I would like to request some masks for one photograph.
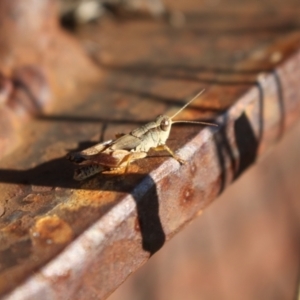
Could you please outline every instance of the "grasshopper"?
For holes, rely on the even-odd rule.
[[[67,157],[70,161],[81,166],[74,172],[74,179],[80,181],[92,176],[103,171],[116,170],[116,169],[125,168],[125,173],[126,173],[131,162],[146,157],[149,150],[153,149],[156,151],[165,150],[182,165],[186,162],[175,154],[166,144],[168,138],[171,130],[172,124],[179,123],[190,123],[214,126],[219,126],[216,124],[204,122],[188,121],[173,121],[173,118],[186,108],[187,106],[202,94],[205,90],[202,90],[181,108],[171,117],[164,115],[160,115],[153,121],[133,130],[127,134],[118,134],[114,140],[109,140],[86,149],[80,152],[70,153]]]

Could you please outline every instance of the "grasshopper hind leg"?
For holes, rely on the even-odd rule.
[[[78,181],[81,181],[93,176],[104,171],[109,171],[108,169],[98,164],[94,163],[91,164],[82,166],[75,170],[73,178]],[[117,168],[108,168],[111,170],[117,170],[123,168],[124,168],[124,174],[126,174],[128,170],[130,163],[138,159],[139,159],[143,158],[147,156],[147,152],[130,152],[129,154],[124,157],[116,167]]]
[[[121,161],[119,166],[121,167],[125,167],[124,172],[125,175],[128,171],[130,163],[136,160],[141,159],[147,156],[147,153],[145,152],[130,152],[129,154],[124,157],[122,161]]]
[[[75,170],[73,178],[78,181],[81,181],[103,171],[104,169],[101,165],[97,164],[91,164],[79,168]]]

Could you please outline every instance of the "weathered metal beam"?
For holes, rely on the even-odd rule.
[[[204,33],[200,16],[191,16],[184,28],[174,29],[164,24],[150,23],[114,25],[109,24],[101,29],[103,36],[110,37],[99,41],[95,32],[83,31],[78,35],[101,44],[102,49],[93,53],[95,59],[105,71],[101,85],[82,92],[70,102],[58,102],[52,111],[29,122],[22,132],[23,142],[19,148],[0,162],[1,217],[0,290],[4,299],[86,299],[92,297],[103,299],[107,296],[186,224],[200,213],[236,178],[270,148],[300,115],[300,92],[297,79],[300,75],[300,34],[295,31],[282,36],[280,31],[276,36],[267,31],[258,38],[251,33],[245,38],[234,34],[229,41],[220,36],[210,37],[222,28],[216,20]],[[72,180],[72,167],[63,156],[80,143],[81,148],[99,140],[112,137],[114,132],[126,132],[152,119],[159,113],[171,113],[203,87],[207,89],[206,94],[182,113],[181,119],[214,119],[221,125],[216,129],[193,126],[174,126],[168,145],[188,162],[182,166],[170,157],[156,154],[132,164],[127,175],[103,174],[79,184]],[[240,55],[231,54],[241,42]],[[225,24],[233,24],[230,18]]]

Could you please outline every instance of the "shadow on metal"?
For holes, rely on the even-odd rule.
[[[226,129],[228,121],[228,117],[227,113],[223,114],[222,124],[219,131],[215,134],[214,139],[220,167],[222,171],[221,174],[220,194],[225,189],[227,181],[226,160],[227,155],[229,158],[234,180],[238,178],[249,166],[255,162],[260,144],[263,140],[264,128],[264,91],[261,83],[257,81],[255,86],[258,88],[259,96],[258,102],[259,104],[259,110],[258,115],[259,123],[258,136],[256,137],[251,124],[245,112],[234,122],[234,133],[239,159],[235,155],[228,139]],[[277,95],[280,117],[279,121],[278,140],[283,135],[285,123],[285,116],[284,101],[281,81],[278,73],[276,70],[271,73],[273,76],[276,83]]]
[[[88,189],[94,190],[115,192],[118,193],[127,193],[132,195],[136,203],[138,216],[139,227],[141,232],[143,249],[152,255],[162,247],[165,241],[165,236],[158,213],[159,211],[159,201],[156,189],[156,184],[148,174],[135,173],[130,173],[125,175],[118,175],[100,174],[95,178],[93,178],[93,184],[89,185]],[[65,159],[65,156],[40,165],[36,167],[25,171],[9,170],[0,169],[0,182],[19,184],[31,186],[44,186],[56,188],[79,189],[86,189],[86,182],[77,182],[72,179],[73,175],[72,164]],[[146,194],[141,197],[134,189],[138,184],[143,184],[143,190],[146,190]],[[51,211],[58,203],[52,204],[47,205],[48,211]],[[88,143],[82,143],[79,149],[91,145]],[[105,208],[106,212],[112,208],[115,203]],[[105,184],[108,180],[112,183],[109,185]],[[3,220],[9,219],[11,216],[6,216]],[[43,211],[45,214],[47,211]]]

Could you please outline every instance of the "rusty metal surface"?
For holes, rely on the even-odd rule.
[[[263,153],[274,144],[299,116],[300,108],[298,81],[300,74],[300,39],[297,3],[292,1],[271,13],[268,5],[262,7],[254,1],[236,5],[232,11],[222,10],[226,5],[211,10],[207,4],[181,1],[175,4],[186,13],[186,23],[178,29],[163,22],[142,21],[117,23],[108,22],[82,28],[77,34],[103,73],[102,80],[88,89],[86,84],[79,85],[78,92],[58,100],[47,113],[29,122],[21,130],[22,141],[17,149],[0,161],[0,232],[0,290],[4,299],[86,299],[92,297],[103,299],[162,246],[171,237],[212,202],[222,191]],[[160,113],[172,113],[204,86],[207,90],[206,94],[180,115],[180,119],[215,119],[220,125],[218,129],[204,128],[193,126],[174,126],[168,145],[189,162],[183,166],[169,157],[153,153],[150,157],[133,163],[126,175],[99,175],[80,184],[72,180],[73,166],[64,159],[68,151],[89,146],[97,141],[110,138],[117,132],[126,132],[152,119]]]

